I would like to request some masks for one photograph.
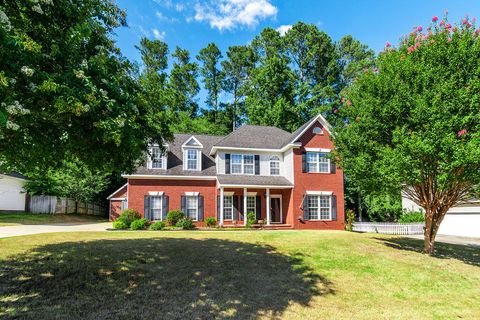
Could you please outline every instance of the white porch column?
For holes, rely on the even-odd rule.
[[[247,197],[248,193],[247,192],[247,188],[244,188],[243,191],[243,206],[244,222],[244,226],[247,226]]]
[[[266,215],[267,225],[270,225],[271,219],[270,196],[270,190],[268,187],[266,190]]]
[[[223,226],[224,222],[224,188],[222,187],[220,187],[220,218],[219,225],[222,226]]]

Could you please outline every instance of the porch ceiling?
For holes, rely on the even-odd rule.
[[[276,188],[293,188],[293,184],[284,177],[280,176],[269,176],[247,175],[217,175],[217,179],[220,186],[229,187],[256,187],[263,188],[267,187]]]

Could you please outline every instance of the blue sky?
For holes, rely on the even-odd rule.
[[[350,34],[369,46],[377,52],[381,51],[387,41],[396,44],[400,36],[410,32],[413,26],[427,26],[435,14],[441,18],[448,9],[450,22],[456,22],[466,15],[480,19],[480,1],[474,0],[291,0],[118,0],[118,5],[127,11],[128,28],[117,29],[117,43],[126,57],[139,62],[140,58],[135,46],[143,36],[153,39],[157,38],[167,42],[171,53],[177,45],[190,51],[192,58],[210,42],[215,42],[224,53],[229,46],[246,44],[266,26],[285,31],[291,25],[299,21],[315,24],[335,40],[339,40],[342,36]],[[201,105],[205,94],[201,91],[198,99]]]

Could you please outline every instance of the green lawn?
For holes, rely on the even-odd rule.
[[[438,243],[438,257],[430,257],[419,253],[423,242],[396,237],[340,232],[293,231],[193,232],[136,232],[58,233],[0,239],[0,318],[37,319],[67,318],[88,319],[127,319],[150,318],[185,319],[252,319],[257,318],[314,319],[480,319],[480,249]]]
[[[29,225],[35,224],[56,223],[88,222],[97,221],[108,220],[105,218],[95,216],[77,215],[73,214],[65,215],[37,214],[25,213],[0,213],[0,226]]]

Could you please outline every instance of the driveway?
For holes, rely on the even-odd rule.
[[[58,232],[68,232],[91,231],[104,231],[112,226],[111,222],[98,222],[96,223],[69,223],[47,224],[28,225],[10,226],[0,227],[0,238],[37,234],[45,233]]]
[[[441,235],[437,235],[435,241],[438,242],[442,242],[451,244],[464,245],[474,247],[479,247],[480,249],[480,238],[461,237],[457,236]],[[423,240],[425,236],[421,235],[411,235],[407,237]]]

